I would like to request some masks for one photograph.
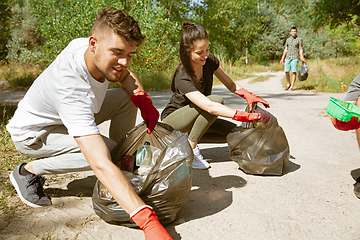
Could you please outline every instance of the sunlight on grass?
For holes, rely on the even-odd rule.
[[[355,77],[359,74],[360,60],[355,57],[350,57],[346,58],[334,58],[323,60],[311,60],[307,62],[310,69],[308,79],[302,82],[298,80],[296,81],[295,86],[297,89],[308,90],[313,90],[316,92],[343,92],[347,91],[349,85]],[[285,77],[282,82],[285,87],[286,84]]]
[[[12,63],[4,64],[5,63],[0,64],[0,81],[2,82],[6,82],[7,84],[3,84],[1,85],[1,89],[8,88],[26,88],[30,87],[32,83],[36,78],[43,70],[43,68],[38,65],[30,63],[20,63],[10,62]]]

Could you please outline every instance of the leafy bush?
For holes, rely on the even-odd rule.
[[[142,33],[148,38],[138,50],[133,59],[133,63],[131,67],[132,71],[160,71],[168,68],[173,63],[177,56],[173,43],[178,36],[178,26],[166,17],[167,10],[158,3],[150,3],[147,5],[141,1],[133,0],[127,1],[126,6],[123,2],[98,0],[92,1],[62,0],[29,0],[28,8],[32,15],[39,23],[36,32],[40,34],[45,41],[42,44],[41,51],[33,52],[29,48],[21,49],[25,56],[28,51],[31,52],[33,60],[47,65],[55,59],[55,58],[67,45],[72,39],[80,37],[88,37],[93,23],[98,13],[105,7],[113,7],[121,9],[126,9],[126,12],[137,20],[142,28]],[[19,48],[14,47],[14,50]],[[17,58],[21,61],[23,59]]]

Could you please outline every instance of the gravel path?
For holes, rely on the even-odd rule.
[[[185,205],[179,213],[177,219],[165,227],[174,239],[193,240],[242,239],[246,240],[313,239],[360,239],[360,201],[353,193],[354,178],[360,170],[360,154],[356,141],[354,132],[339,132],[333,126],[325,110],[330,96],[340,99],[344,98],[345,94],[314,93],[309,91],[284,91],[281,82],[284,72],[272,72],[273,77],[266,81],[249,84],[247,80],[238,81],[242,86],[267,100],[271,104],[270,112],[277,117],[279,123],[283,128],[289,141],[291,157],[285,168],[285,175],[278,177],[248,175],[238,169],[238,165],[230,159],[227,144],[200,144],[201,153],[212,164],[209,170],[193,170],[193,187]],[[91,171],[69,176],[59,176],[49,180],[51,184],[46,187],[48,192],[52,191],[56,192],[52,206],[40,209],[34,209],[24,206],[20,207],[16,213],[19,217],[10,222],[0,221],[0,239],[40,239],[48,237],[54,239],[143,239],[143,233],[139,230],[108,224],[101,220],[93,211],[91,199],[92,189],[95,179]],[[215,86],[213,93],[223,96],[226,105],[241,110],[245,109],[245,101],[221,86]],[[161,111],[170,98],[171,92],[149,93],[155,106]],[[101,131],[105,133],[107,129],[107,122],[101,126]],[[21,98],[21,95],[11,93],[11,99]],[[0,90],[0,102],[4,99],[4,92]],[[20,200],[14,196],[15,202]]]

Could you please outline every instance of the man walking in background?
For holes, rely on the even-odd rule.
[[[297,68],[299,60],[298,56],[299,56],[300,53],[300,60],[304,62],[306,62],[304,57],[303,54],[303,42],[301,38],[297,36],[297,29],[296,27],[292,27],[290,31],[291,37],[290,37],[286,40],[285,47],[282,58],[281,59],[280,64],[283,65],[285,59],[285,62],[284,69],[285,73],[287,82],[287,87],[286,85],[285,90],[289,90],[293,91],[294,90],[294,86],[296,79]],[[290,81],[290,70],[292,73],[292,80],[290,84]]]

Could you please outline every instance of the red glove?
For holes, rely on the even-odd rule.
[[[248,113],[244,111],[242,111],[236,110],[236,111],[233,117],[231,118],[234,120],[244,122],[251,122],[256,120],[260,120],[260,114],[258,113]]]
[[[255,95],[243,88],[240,89],[234,92],[241,97],[245,98],[248,104],[250,112],[251,110],[252,112],[252,107],[253,103],[258,102],[264,104],[265,107],[268,108],[271,106],[263,99]]]
[[[280,63],[282,66],[285,59],[285,56],[282,56],[281,61],[280,59]]]
[[[157,109],[153,106],[152,102],[148,94],[147,94],[143,91],[139,91],[132,95],[130,99],[134,104],[134,105],[140,109],[142,118],[145,120],[147,120],[148,132],[150,134],[154,128],[156,123],[157,122],[159,117],[159,113]]]
[[[360,123],[358,117],[353,117],[347,122],[341,121],[333,117],[332,118],[332,122],[335,128],[339,130],[346,131],[352,130],[360,128]]]
[[[130,217],[140,228],[144,232],[146,240],[173,240],[173,238],[169,235],[165,229],[161,224],[157,216],[150,206],[145,205],[140,208],[136,210],[132,213],[131,212]]]
[[[270,119],[271,118],[269,114],[268,115],[265,111],[258,113],[248,113],[244,111],[241,111],[237,110],[232,118],[232,119],[237,121],[246,122],[259,121],[265,123],[267,123]]]

